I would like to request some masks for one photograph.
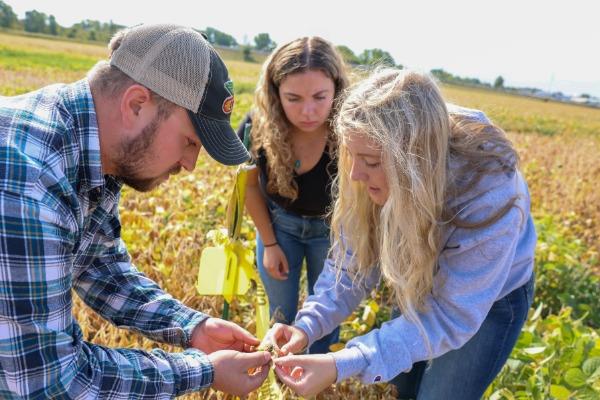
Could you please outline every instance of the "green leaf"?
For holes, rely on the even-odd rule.
[[[572,387],[577,388],[584,386],[586,383],[586,376],[581,369],[577,368],[570,368],[565,374],[564,379],[567,384]]]
[[[501,399],[515,400],[515,398],[510,390],[504,388],[496,391],[490,396],[489,400],[503,400]]]
[[[573,330],[571,326],[565,323],[561,325],[561,332],[563,337],[563,341],[570,342],[573,340],[574,335]]]
[[[538,354],[544,352],[546,348],[545,346],[538,346],[536,347],[531,347],[523,349],[524,352],[531,355]]]
[[[523,331],[519,337],[516,346],[519,347],[523,347],[530,346],[534,338],[534,337],[533,333],[527,331]]]
[[[543,306],[543,304],[541,301],[540,303],[536,309],[535,309],[534,313],[530,319],[532,321],[533,321],[539,318],[541,314]]]
[[[515,359],[510,358],[506,361],[506,365],[513,371],[518,371],[524,364],[522,361]]]
[[[600,374],[600,357],[594,357],[587,360],[583,363],[582,368],[583,372],[588,376],[591,376],[596,374]]]
[[[596,400],[600,399],[600,393],[590,388],[587,387],[577,391],[577,400]]]
[[[571,393],[568,389],[561,385],[551,385],[550,388],[550,392],[551,396],[557,400],[568,400],[571,394]]]

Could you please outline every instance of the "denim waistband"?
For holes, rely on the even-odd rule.
[[[267,198],[266,203],[268,209],[270,213],[285,213],[287,216],[301,220],[308,221],[314,221],[319,222],[325,220],[325,218],[320,216],[309,216],[301,215],[291,211],[287,210],[272,200]]]
[[[308,239],[314,237],[328,237],[330,232],[329,226],[324,218],[309,216],[302,216],[289,212],[280,206],[271,201],[270,200],[267,204],[274,229],[280,231],[288,233],[301,239]]]

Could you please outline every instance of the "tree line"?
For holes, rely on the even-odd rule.
[[[44,13],[37,10],[31,10],[26,12],[23,19],[19,19],[11,6],[0,0],[0,28],[15,30],[20,30],[31,33],[43,34],[83,41],[87,41],[108,42],[115,32],[125,27],[111,21],[107,23],[89,19],[84,20],[69,27],[65,27],[58,24],[54,15]]]
[[[477,78],[461,77],[450,73],[442,69],[433,69],[429,72],[434,76],[440,81],[446,83],[461,85],[480,87],[486,88],[501,89],[505,89],[504,84],[504,78],[501,76],[499,76],[495,79],[493,84],[486,82],[484,82]]]
[[[83,41],[90,41],[107,43],[116,32],[126,27],[111,21],[107,23],[89,19],[84,20],[69,27],[65,27],[58,24],[54,15],[34,10],[27,11],[23,19],[19,19],[10,5],[0,0],[0,28],[26,31],[24,32],[43,34]],[[277,44],[268,33],[260,33],[253,37],[253,44],[239,44],[233,36],[229,34],[212,27],[208,27],[204,30],[200,30],[213,45],[242,50],[244,60],[253,62],[252,50],[267,53],[275,49]],[[347,46],[338,44],[337,48],[347,63],[353,66],[367,66],[382,65],[403,68],[401,64],[397,63],[389,52],[378,48],[366,49],[361,54],[356,54]],[[434,69],[430,72],[442,82],[499,89],[503,88],[504,80],[500,75],[493,84],[482,82],[476,78],[464,78],[449,73],[441,69]]]
[[[125,27],[112,21],[105,23],[95,20],[87,19],[68,27],[58,24],[54,15],[35,10],[27,11],[23,19],[19,19],[10,5],[0,0],[0,28],[25,31],[31,33],[44,34],[83,41],[108,42],[115,32]],[[246,44],[240,45],[233,36],[212,27],[208,27],[202,31],[209,41],[214,45],[231,48],[241,48],[245,59],[249,61],[253,61],[251,50],[267,53],[276,48],[277,44],[268,33],[260,33],[253,37],[253,44]],[[386,51],[377,48],[364,50],[361,54],[356,55],[349,47],[341,45],[338,49],[349,64],[354,65],[384,65],[402,67],[401,65],[396,64],[392,56]]]

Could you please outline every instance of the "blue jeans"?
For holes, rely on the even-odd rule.
[[[398,390],[398,398],[423,400],[446,399],[476,400],[480,398],[499,372],[509,356],[516,342],[527,317],[528,311],[532,303],[534,290],[534,276],[529,282],[495,302],[479,330],[467,343],[460,348],[449,352],[433,360],[428,368],[426,361],[415,363],[410,371],[396,376],[390,383],[394,384]]]
[[[301,269],[303,260],[306,259],[308,292],[312,296],[314,286],[322,270],[330,246],[329,233],[329,227],[322,218],[300,216],[287,212],[275,203],[268,201],[267,203],[276,239],[287,259],[289,268],[289,274],[287,279],[282,281],[273,278],[268,274],[263,265],[264,246],[261,237],[257,235],[256,251],[258,269],[269,300],[271,317],[277,322],[291,324],[295,319],[298,307]],[[310,346],[309,353],[327,353],[331,344],[338,342],[339,338],[339,326],[333,332],[318,340]]]

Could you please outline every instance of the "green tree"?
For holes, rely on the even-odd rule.
[[[67,37],[71,39],[73,39],[77,38],[79,32],[79,28],[75,25],[72,26],[72,27],[68,29],[67,33]]]
[[[344,45],[340,45],[335,47],[342,56],[346,63],[353,65],[357,65],[360,64],[360,60],[350,48]]]
[[[115,25],[111,19],[107,26],[107,29],[110,36],[111,37],[119,30],[123,27],[121,26],[116,24]]]
[[[494,84],[494,88],[499,89],[503,88],[504,86],[504,78],[501,76],[499,76],[495,79]]]
[[[18,22],[18,19],[11,6],[10,6],[2,1],[0,1],[0,27],[9,28],[16,26]]]
[[[277,44],[270,37],[268,33],[260,33],[254,37],[255,47],[258,50],[265,51],[269,51],[273,50],[276,46]]]
[[[108,42],[115,32],[124,27],[116,24],[111,21],[108,23],[103,23],[97,20],[93,20],[87,19],[73,25],[69,28],[63,28],[64,33],[67,37],[82,40]]]
[[[205,33],[210,43],[222,46],[231,47],[237,46],[238,44],[234,37],[230,35],[211,27],[206,27]]]
[[[250,46],[247,46],[247,45],[243,47],[243,57],[244,61],[251,62],[255,62],[255,60],[252,56],[251,50]]]
[[[59,26],[54,16],[52,15],[51,14],[48,18],[48,33],[52,35],[58,35],[58,30]]]
[[[26,11],[25,15],[24,26],[24,30],[28,32],[38,33],[42,33],[46,31],[46,24],[47,16],[43,13],[36,10]]]
[[[360,63],[364,65],[385,65],[393,67],[396,66],[395,62],[392,56],[388,52],[378,48],[372,49],[367,49],[363,51],[359,57]]]
[[[433,69],[429,72],[440,81],[443,82],[450,82],[454,79],[453,78],[452,74],[449,73],[442,69]]]

